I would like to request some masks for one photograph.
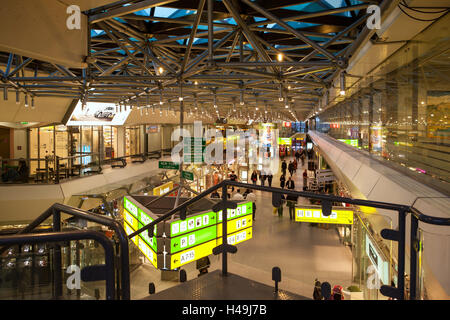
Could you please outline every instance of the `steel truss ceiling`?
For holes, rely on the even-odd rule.
[[[334,76],[346,68],[351,46],[365,25],[367,7],[383,1],[329,0],[306,1],[302,0],[225,0],[221,1],[209,0],[156,0],[121,1],[85,12],[89,18],[89,55],[86,59],[88,69],[68,69],[63,66],[1,52],[0,59],[7,67],[0,74],[5,91],[20,91],[31,97],[49,96],[66,97],[85,101],[112,102],[140,108],[154,105],[188,109],[201,107],[210,112],[220,112],[220,116],[236,115],[235,109],[247,111],[265,111],[282,113],[284,118],[292,120],[303,118],[316,105],[326,89],[330,87]],[[34,77],[25,77],[24,69],[34,71]],[[167,10],[173,13],[165,17],[155,13]]]

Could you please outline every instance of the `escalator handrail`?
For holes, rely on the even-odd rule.
[[[105,217],[86,211],[73,207],[59,203],[55,203],[26,227],[16,234],[25,234],[30,232],[33,230],[43,222],[58,212],[62,212],[73,216],[103,225],[109,227],[114,230],[119,240],[121,251],[120,255],[121,263],[121,280],[122,286],[121,291],[122,299],[126,300],[130,300],[129,257],[128,238],[121,224],[117,221],[107,217]],[[5,251],[7,247],[0,248],[0,254]]]
[[[114,300],[115,296],[115,291],[114,287],[115,283],[114,278],[114,250],[113,245],[109,238],[97,231],[89,230],[77,230],[75,231],[68,231],[47,233],[17,234],[5,236],[0,236],[0,245],[5,245],[7,246],[24,244],[41,243],[58,242],[80,240],[95,240],[103,246],[105,252],[106,282],[106,300]]]

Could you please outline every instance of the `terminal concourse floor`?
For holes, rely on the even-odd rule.
[[[237,253],[229,256],[228,270],[232,273],[261,283],[273,286],[272,275],[271,271],[274,266],[278,266],[282,273],[282,280],[278,288],[307,297],[312,297],[315,278],[322,282],[327,281],[333,286],[337,284],[341,285],[345,288],[351,284],[352,262],[351,250],[340,243],[336,230],[332,226],[328,230],[316,227],[312,227],[307,223],[297,223],[289,220],[289,208],[285,206],[282,219],[273,214],[273,208],[271,202],[271,194],[255,191],[257,197],[253,236],[251,240],[239,244]],[[161,281],[161,272],[155,269],[149,264],[143,264],[131,273],[131,299],[140,299],[148,296],[148,282],[155,282],[156,293],[173,286],[178,282],[166,281]],[[199,275],[194,262],[182,267],[187,273],[187,279],[191,280]],[[297,190],[302,190],[303,183],[302,175],[303,169],[299,168],[293,176]],[[221,269],[221,257],[210,255],[211,264],[210,271]],[[279,174],[273,177],[273,186],[279,187]],[[301,199],[306,204],[310,202],[306,199]]]

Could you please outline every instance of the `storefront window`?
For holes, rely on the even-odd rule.
[[[92,130],[93,130],[91,126],[83,126],[82,129],[82,140],[81,155],[83,156],[81,159],[82,164],[85,165],[89,164],[91,161],[92,156],[85,156],[86,154],[90,154],[92,151],[92,143],[93,143],[92,139],[93,135],[92,134]]]
[[[117,128],[110,126],[104,126],[103,129],[104,148],[105,152],[105,159],[111,159],[116,157],[117,155]]]
[[[140,148],[140,132],[139,127],[131,127],[125,129],[125,140],[126,154],[127,156],[141,153]]]

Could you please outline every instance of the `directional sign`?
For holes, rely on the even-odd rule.
[[[212,212],[203,213],[198,215],[190,216],[186,220],[182,221],[182,220],[175,221],[170,224],[170,237],[172,237],[187,233],[206,227],[217,224],[216,217],[216,213]]]
[[[193,172],[183,171],[182,172],[182,178],[184,178],[184,179],[193,181],[194,180],[194,176]]]
[[[217,237],[217,233],[216,226],[209,226],[211,227],[204,228],[191,233],[186,234],[175,238],[170,239],[170,253],[174,253],[179,252],[214,239]]]
[[[295,221],[298,222],[324,223],[329,224],[340,224],[353,225],[353,210],[332,209],[332,212],[330,216],[323,216],[321,207],[313,208],[303,207],[301,208],[296,208],[295,211],[296,212],[295,217]]]
[[[212,254],[213,248],[217,246],[216,238],[212,240],[205,243],[194,247],[188,250],[183,251],[172,255],[170,255],[170,269],[174,269],[191,262]]]
[[[171,190],[173,189],[173,181],[171,181],[164,184],[153,189],[153,195],[158,196],[165,194]]]
[[[252,218],[252,214],[250,214],[227,222],[227,233],[230,234],[242,229],[253,226],[252,225],[253,220]],[[223,229],[222,223],[218,223],[217,226],[217,237],[221,237],[222,235],[222,227]]]
[[[157,260],[157,256],[155,252],[150,248],[142,238],[138,236],[138,247],[140,250],[146,257],[154,266],[156,268],[158,267]]]
[[[253,209],[253,205],[252,202],[245,202],[247,203],[239,204],[236,209],[227,209],[227,220],[231,220],[241,216],[246,215],[252,213]],[[222,211],[218,211],[218,222],[222,222]]]
[[[250,227],[231,234],[228,234],[227,239],[228,244],[234,245],[251,239],[252,237],[252,231],[253,233],[252,227]],[[218,238],[217,241],[217,245],[223,244],[222,243],[222,238]]]
[[[175,163],[170,161],[159,161],[158,166],[159,169],[168,169],[179,170],[179,163]]]

